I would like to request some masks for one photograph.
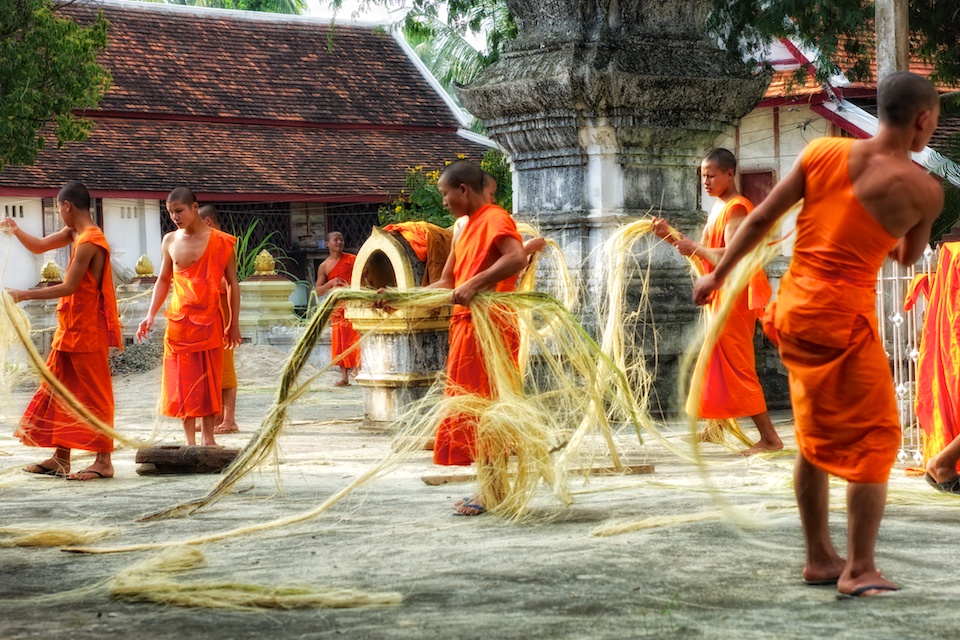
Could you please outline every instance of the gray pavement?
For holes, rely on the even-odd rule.
[[[793,505],[789,455],[740,460],[716,445],[706,448],[711,481],[728,501],[743,507],[760,527],[747,530],[722,518],[643,530],[611,537],[590,536],[597,526],[658,516],[685,516],[718,509],[696,468],[652,442],[641,445],[627,432],[618,439],[629,461],[656,465],[654,475],[574,479],[575,504],[564,510],[545,490],[536,502],[536,518],[518,523],[452,516],[451,502],[471,492],[470,484],[425,485],[420,477],[445,471],[432,465],[427,451],[351,496],[314,521],[204,546],[209,566],[177,577],[181,580],[230,580],[268,585],[309,585],[402,593],[403,603],[391,607],[241,613],[115,601],[102,589],[80,596],[47,601],[40,597],[90,587],[148,556],[148,552],[95,556],[75,555],[48,548],[0,548],[0,639],[201,638],[955,638],[960,630],[957,535],[960,500],[937,496],[921,481],[894,470],[891,499],[878,542],[878,564],[904,590],[894,595],[854,601],[837,601],[831,588],[804,587],[799,575],[803,560],[799,522]],[[390,448],[389,436],[361,429],[362,408],[358,387],[333,389],[331,372],[291,412],[292,424],[282,437],[279,463],[243,481],[238,493],[191,518],[143,524],[136,518],[206,492],[215,479],[209,476],[138,477],[132,449],[115,453],[116,479],[81,483],[23,474],[17,468],[43,458],[43,452],[22,447],[10,434],[31,393],[17,393],[3,413],[0,459],[0,526],[56,527],[69,523],[119,527],[121,535],[103,545],[173,540],[265,521],[311,509],[383,457]],[[150,372],[115,380],[119,427],[145,439],[155,430],[168,442],[180,442],[179,424],[154,417],[159,374]],[[243,433],[222,437],[222,444],[240,447],[252,433],[272,401],[272,378],[259,370],[253,379],[242,374],[238,410]],[[831,515],[831,526],[842,550],[846,513],[840,509]],[[778,415],[778,428],[793,447],[789,415]],[[671,441],[684,445],[682,425],[663,426]],[[832,490],[838,506],[843,502],[843,484]]]

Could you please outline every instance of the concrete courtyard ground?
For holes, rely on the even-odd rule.
[[[757,528],[746,529],[720,518],[646,529],[609,537],[591,536],[598,526],[661,516],[692,516],[719,509],[696,468],[649,439],[642,447],[630,432],[618,438],[630,462],[654,464],[655,474],[573,479],[574,504],[564,510],[546,490],[536,502],[536,518],[518,523],[452,516],[451,502],[470,493],[471,484],[425,485],[421,476],[447,472],[432,465],[427,450],[348,498],[314,521],[205,545],[208,566],[179,576],[177,580],[228,580],[274,586],[300,585],[400,592],[400,605],[353,609],[317,609],[247,613],[116,601],[102,587],[50,601],[42,597],[95,586],[155,552],[79,556],[51,548],[0,548],[0,639],[37,639],[432,638],[955,638],[960,627],[960,563],[957,540],[960,499],[936,495],[921,480],[893,471],[891,498],[878,542],[878,565],[904,589],[895,595],[839,602],[832,588],[803,586],[799,576],[803,560],[799,521],[792,504],[791,455],[739,459],[715,444],[706,448],[710,483],[753,518]],[[31,392],[18,392],[0,410],[0,526],[51,528],[75,523],[119,528],[120,535],[100,545],[176,540],[266,521],[312,509],[386,455],[390,436],[363,430],[359,387],[332,388],[336,375],[328,372],[291,411],[292,423],[282,436],[278,463],[243,480],[237,493],[187,519],[138,524],[136,518],[203,494],[216,480],[211,476],[139,477],[132,449],[115,453],[116,479],[76,483],[19,473],[20,466],[43,459],[43,452],[24,447],[10,436]],[[145,440],[156,431],[164,442],[182,442],[178,423],[154,416],[160,375],[155,371],[115,379],[118,427]],[[241,385],[238,410],[242,433],[221,437],[222,444],[239,448],[252,435],[272,401],[281,355],[258,351],[239,358]],[[846,545],[842,484],[836,483],[831,526],[842,549]],[[685,447],[683,425],[670,423],[663,428],[670,441]],[[795,445],[788,413],[775,420],[790,449]]]

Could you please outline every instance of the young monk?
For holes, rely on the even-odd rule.
[[[469,217],[452,246],[442,277],[429,287],[453,289],[452,300],[455,306],[451,320],[447,369],[446,394],[475,393],[489,398],[491,391],[482,353],[478,351],[469,304],[478,291],[511,290],[516,278],[528,261],[513,219],[505,210],[488,202],[483,191],[483,171],[469,161],[455,161],[447,167],[437,183],[444,204],[458,219]],[[434,450],[434,463],[442,465],[469,465],[477,458],[476,425],[462,416],[454,415],[444,419],[438,428]],[[466,516],[479,515],[496,504],[485,504],[481,495],[455,504],[456,512]],[[516,331],[505,326],[504,339],[515,350],[517,339]],[[493,496],[505,493],[506,487],[493,487]]]
[[[63,283],[44,288],[8,291],[15,301],[60,298],[57,310],[58,327],[54,335],[46,365],[62,384],[93,414],[112,428],[114,419],[114,400],[108,356],[109,346],[121,347],[121,331],[114,289],[109,247],[103,234],[90,215],[90,197],[85,185],[71,181],[61,189],[55,202],[65,227],[48,236],[37,238],[19,229],[12,218],[5,218],[0,224],[4,230],[14,235],[28,249],[36,255],[74,243],[71,259]],[[16,434],[25,445],[56,449],[51,458],[24,468],[25,472],[83,481],[114,477],[111,455],[114,447],[113,440],[94,432],[60,404],[43,383],[27,408]],[[97,453],[93,464],[78,473],[70,473],[71,449],[83,449]]]
[[[700,398],[688,398],[686,410],[689,414],[708,419],[734,419],[744,416],[752,417],[760,436],[759,441],[739,454],[747,455],[783,449],[783,445],[772,424],[755,367],[754,338],[757,321],[772,292],[765,274],[761,271],[737,300],[712,350],[708,353],[702,350],[699,358],[707,358],[706,373]],[[701,165],[701,176],[706,193],[717,198],[710,212],[700,244],[682,235],[678,238],[670,236],[666,220],[654,218],[653,232],[672,243],[682,255],[697,257],[707,273],[717,264],[745,216],[754,209],[752,203],[738,192],[735,183],[736,159],[728,149],[717,148],[708,153]],[[717,295],[707,307],[708,320],[714,316],[722,301]],[[700,435],[700,440],[709,440],[706,428]]]
[[[706,304],[741,258],[764,238],[790,206],[804,197],[796,228],[796,240],[791,265],[781,284],[772,319],[783,361],[788,368],[799,452],[793,474],[806,547],[806,562],[801,576],[808,584],[835,584],[844,596],[871,596],[898,589],[875,568],[874,549],[885,501],[888,477],[898,451],[901,434],[891,372],[876,329],[875,286],[877,270],[888,255],[902,264],[912,264],[922,255],[932,224],[944,204],[941,186],[910,159],[909,152],[922,150],[938,124],[939,108],[937,92],[926,79],[904,71],[883,77],[878,88],[879,130],[872,139],[822,138],[811,143],[790,173],[744,221],[714,270],[695,283],[694,294],[697,304]],[[831,542],[828,525],[828,473],[847,479],[848,536],[847,559],[840,556]]]
[[[165,315],[167,322],[164,345],[160,409],[162,414],[181,419],[187,444],[196,445],[195,431],[196,419],[201,418],[202,445],[215,445],[214,426],[223,406],[221,386],[224,348],[232,349],[241,343],[238,321],[239,293],[234,249],[236,238],[211,228],[200,219],[198,202],[188,187],[178,187],[169,194],[166,204],[170,217],[178,229],[165,235],[161,244],[162,263],[147,316],[140,322],[136,335],[139,340],[145,338],[154,323],[155,315],[164,302],[172,284],[173,294]],[[220,310],[220,283],[225,278],[230,315],[225,325]]]
[[[335,288],[349,286],[356,256],[344,251],[344,238],[339,231],[332,231],[327,234],[326,239],[329,255],[318,267],[315,289],[318,296],[322,296]],[[360,353],[358,349],[349,350],[359,339],[359,335],[346,318],[343,308],[336,308],[330,319],[332,334],[331,352],[333,361],[338,363],[342,378],[333,385],[338,387],[350,385],[348,375],[360,366]]]
[[[223,348],[223,370],[221,384],[223,410],[214,429],[215,434],[237,433],[240,429],[235,419],[235,411],[238,385],[235,367],[234,350]],[[199,208],[199,214],[204,223],[218,231],[222,231],[219,215],[215,208],[211,205],[205,205]],[[220,311],[225,326],[230,317],[229,300],[227,294],[226,278],[223,278],[220,285]]]

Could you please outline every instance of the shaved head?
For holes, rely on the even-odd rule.
[[[180,186],[171,191],[167,198],[168,203],[174,202],[187,205],[191,205],[197,202],[194,192],[188,187],[184,186]]]
[[[458,188],[461,184],[465,185],[477,194],[482,194],[484,185],[484,171],[476,164],[472,162],[464,160],[456,160],[446,167],[440,177],[449,187]]]
[[[709,152],[704,158],[702,162],[713,164],[722,171],[731,171],[736,172],[737,164],[736,158],[732,152],[724,148],[715,148]]]
[[[87,189],[83,184],[77,181],[71,181],[64,186],[58,193],[57,198],[57,202],[69,202],[75,207],[80,210],[89,211],[91,202],[91,198]]]
[[[881,122],[894,127],[905,127],[911,124],[921,111],[934,109],[939,101],[939,96],[934,86],[926,79],[910,72],[903,71],[893,73],[882,78],[878,86],[878,114]]]
[[[220,220],[219,215],[216,209],[213,205],[205,205],[199,208],[199,216],[204,220],[210,220],[213,226],[218,229],[220,228]]]

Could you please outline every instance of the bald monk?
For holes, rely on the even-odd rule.
[[[476,164],[462,160],[451,163],[441,175],[438,185],[444,204],[458,219],[469,217],[453,244],[441,279],[428,287],[453,289],[452,300],[455,306],[451,321],[445,394],[474,393],[484,397],[490,397],[491,389],[482,354],[478,351],[469,304],[477,292],[499,290],[510,289],[527,262],[520,235],[510,214],[498,206],[488,203],[483,191],[483,172]],[[476,425],[462,416],[453,415],[445,418],[438,427],[434,452],[434,463],[442,465],[469,465],[477,458]],[[483,513],[495,504],[485,504],[481,495],[455,504],[456,513],[471,516]],[[504,326],[504,341],[516,352],[517,338],[515,327]],[[494,487],[491,493],[503,495],[507,487]]]
[[[0,222],[4,231],[12,234],[31,252],[37,254],[74,244],[71,258],[63,283],[44,288],[8,291],[15,301],[59,298],[57,313],[58,326],[54,335],[46,365],[55,376],[87,409],[104,423],[112,427],[114,420],[114,401],[108,357],[109,347],[121,347],[121,332],[110,261],[110,248],[101,230],[93,221],[90,214],[90,194],[80,182],[70,182],[61,189],[55,202],[65,227],[50,235],[39,239],[20,230],[11,217]],[[22,418],[16,434],[25,445],[56,449],[51,458],[24,468],[25,472],[83,481],[114,477],[111,455],[114,448],[113,440],[94,431],[54,399],[45,383],[35,395]],[[72,449],[81,449],[97,453],[93,464],[78,473],[70,473]]]
[[[344,238],[339,231],[332,231],[327,234],[326,239],[329,255],[318,267],[315,289],[318,296],[322,296],[335,288],[349,286],[356,256],[344,251]],[[338,363],[342,378],[333,386],[349,386],[349,374],[360,365],[360,349],[351,349],[359,339],[359,335],[345,317],[344,309],[339,307],[334,310],[330,320],[332,335],[331,355],[332,361]]]
[[[196,419],[201,418],[202,445],[215,446],[214,426],[223,407],[221,386],[224,348],[233,350],[241,341],[238,322],[239,292],[234,248],[237,238],[211,228],[201,220],[195,195],[188,187],[177,187],[168,196],[166,204],[170,217],[178,229],[165,235],[161,244],[162,264],[147,315],[139,324],[136,335],[139,341],[146,337],[154,323],[155,315],[164,302],[172,284],[173,292],[165,317],[167,321],[162,372],[160,410],[162,414],[181,419],[187,445],[195,445]],[[225,278],[230,311],[226,325],[221,315],[220,283]]]
[[[235,411],[238,385],[235,367],[234,350],[223,348],[223,365],[221,382],[222,404],[222,411],[214,428],[214,434],[236,433],[240,430],[235,418]],[[204,205],[199,208],[199,214],[204,223],[218,231],[222,231],[219,214],[213,205]],[[220,285],[220,310],[224,325],[228,322],[230,315],[229,300],[227,294],[226,279],[223,278]]]
[[[889,473],[896,458],[901,435],[891,373],[876,327],[875,286],[877,272],[887,255],[905,265],[913,264],[922,254],[932,226],[944,203],[941,186],[910,159],[909,152],[922,150],[938,124],[939,104],[937,93],[927,79],[901,71],[882,78],[878,88],[879,130],[872,139],[821,138],[810,144],[787,177],[776,186],[766,200],[746,218],[714,270],[697,281],[693,290],[696,302],[704,305],[721,286],[735,264],[765,237],[791,205],[805,198],[797,223],[795,248],[789,271],[783,279],[772,317],[782,358],[788,369],[799,451],[793,478],[806,547],[806,561],[801,575],[807,584],[836,584],[841,596],[872,596],[897,589],[875,567],[874,548],[884,508]],[[832,544],[828,526],[828,474],[847,479],[848,558],[841,557]]]
[[[759,441],[739,454],[747,455],[780,450],[784,447],[771,422],[755,366],[754,337],[757,322],[772,292],[765,274],[761,271],[741,295],[728,317],[711,351],[702,350],[699,357],[706,358],[706,373],[699,398],[688,398],[686,412],[707,419],[733,419],[750,415],[759,432]],[[712,208],[699,243],[683,235],[678,238],[670,235],[667,222],[654,217],[653,232],[672,243],[682,255],[698,257],[705,272],[709,272],[720,259],[744,218],[754,209],[752,203],[738,192],[734,181],[737,161],[728,149],[717,148],[709,152],[701,163],[701,176],[706,193],[717,198]],[[715,296],[707,307],[707,321],[716,315],[721,303],[720,296]],[[710,440],[706,429],[700,433],[700,440]]]

